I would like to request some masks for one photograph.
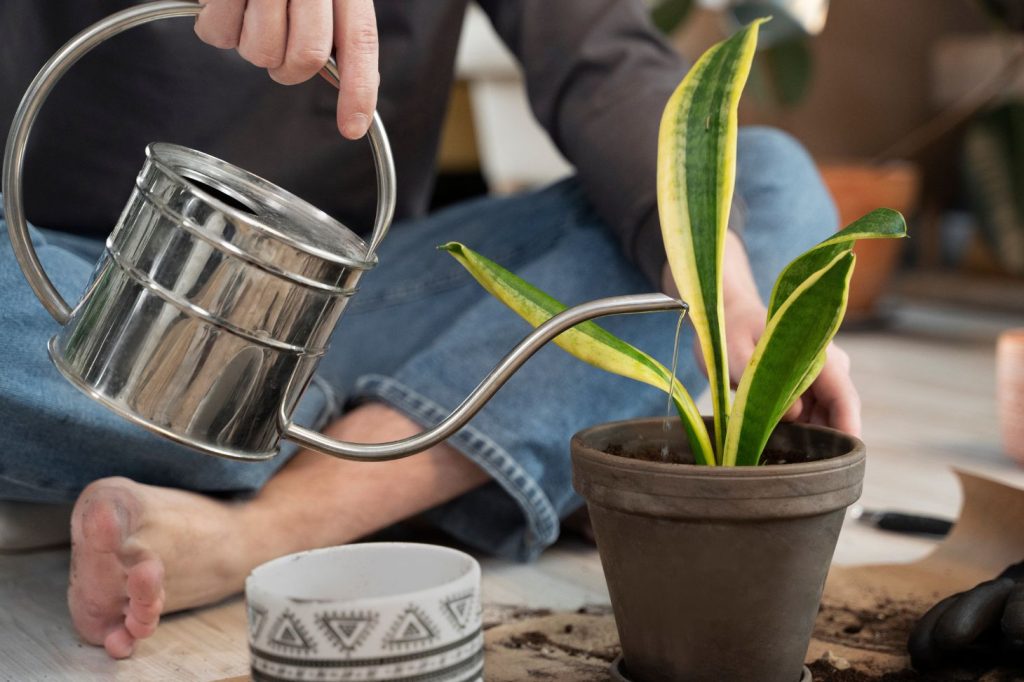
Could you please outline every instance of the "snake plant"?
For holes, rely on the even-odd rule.
[[[657,169],[658,209],[669,266],[681,296],[687,302],[709,376],[714,416],[713,433],[709,433],[690,395],[661,363],[590,321],[562,334],[556,341],[567,352],[596,367],[652,385],[670,394],[685,428],[698,464],[731,466],[758,464],[769,437],[789,406],[812,384],[825,362],[825,352],[844,315],[855,258],[852,248],[857,239],[906,237],[906,225],[899,212],[883,208],[871,212],[794,259],[779,275],[768,303],[766,327],[741,378],[734,398],[730,390],[722,291],[722,268],[724,244],[735,180],[739,98],[750,70],[760,23],[759,19],[708,50],[696,63],[667,102],[660,124]],[[537,326],[566,307],[562,303],[460,243],[442,245],[489,292],[533,325]]]

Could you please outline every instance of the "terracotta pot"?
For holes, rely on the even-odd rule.
[[[1000,335],[997,344],[997,396],[1003,442],[1006,454],[1020,463],[1024,464],[1024,328],[1007,331]]]
[[[695,465],[679,421],[670,419],[667,432],[662,418],[652,418],[600,425],[578,433],[571,441],[575,487],[587,502],[610,593],[628,677],[634,682],[746,682],[799,682],[824,583],[846,508],[860,496],[864,471],[864,446],[859,440],[828,428],[783,424],[775,431],[768,446],[774,460],[791,462],[754,467],[720,468]],[[660,453],[667,440],[674,462],[661,461]]]
[[[851,163],[825,163],[818,166],[822,176],[837,205],[841,226],[845,226],[860,217],[879,207],[892,208],[906,215],[915,208],[920,184],[919,172],[913,164],[906,162],[890,162],[885,164]],[[854,250],[858,257],[851,284],[847,313],[847,319],[856,321],[873,315],[877,301],[884,292],[892,274],[898,265],[904,244],[902,240],[863,240],[857,243]]]

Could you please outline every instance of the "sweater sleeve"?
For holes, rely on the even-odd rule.
[[[595,209],[617,234],[623,250],[656,287],[660,285],[665,256],[656,206],[656,167],[658,131],[663,107],[686,72],[686,62],[665,42],[649,20],[647,6],[640,0],[477,0],[523,68],[532,112],[576,170],[579,179]],[[729,227],[736,227],[740,217],[734,206]]]

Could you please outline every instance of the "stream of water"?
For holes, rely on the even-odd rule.
[[[670,421],[673,411],[672,397],[677,380],[676,375],[678,364],[680,334],[686,314],[685,311],[680,313],[675,332],[672,355],[671,372],[668,395],[666,403],[665,416],[663,423],[663,431],[665,434],[665,442],[662,446],[660,454],[663,461],[668,461],[669,457],[669,444],[668,433],[670,430]]]

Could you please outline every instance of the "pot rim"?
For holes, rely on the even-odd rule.
[[[680,419],[669,420],[673,427],[668,433],[663,430],[664,417],[625,420],[598,425],[576,433],[571,442],[574,486],[588,504],[625,513],[665,519],[752,521],[813,516],[847,507],[859,498],[862,488],[865,465],[865,446],[859,439],[826,427],[790,424],[779,425],[771,436],[789,451],[822,454],[822,459],[785,464],[727,467],[643,460],[605,452],[602,448],[617,442],[628,443],[623,434],[635,433],[638,442],[664,433],[666,438],[685,439]]]
[[[707,477],[717,480],[734,478],[741,480],[771,476],[797,476],[833,470],[855,465],[865,457],[865,445],[860,439],[833,428],[815,425],[791,423],[782,423],[777,427],[791,430],[816,432],[835,439],[848,441],[850,447],[844,454],[815,461],[747,466],[715,466],[674,462],[660,462],[636,459],[608,453],[585,442],[599,433],[629,425],[642,426],[664,424],[666,417],[644,417],[602,423],[580,430],[570,439],[573,450],[606,466],[632,470],[644,470],[662,475],[683,475],[689,478]],[[669,417],[670,422],[679,422],[679,417]]]

